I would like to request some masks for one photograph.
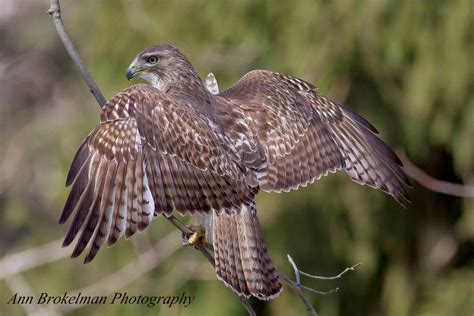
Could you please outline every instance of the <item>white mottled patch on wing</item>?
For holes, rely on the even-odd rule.
[[[142,139],[140,135],[137,130],[137,132],[135,134],[135,149],[138,151],[136,152],[140,152],[142,148]]]
[[[217,81],[213,73],[209,73],[206,78],[205,84],[208,91],[214,95],[219,93],[219,89]]]

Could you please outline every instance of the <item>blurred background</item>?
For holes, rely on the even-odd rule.
[[[236,0],[232,1],[130,1],[64,0],[62,4],[64,22],[68,31],[106,98],[129,85],[123,73],[137,52],[147,46],[162,42],[175,44],[185,52],[202,77],[212,70],[223,90],[248,71],[257,68],[288,73],[316,84],[320,92],[347,105],[365,117],[380,130],[382,138],[394,148],[404,151],[411,161],[436,179],[473,186],[474,182],[474,128],[473,3],[468,0],[442,1],[307,0],[275,1]],[[180,235],[172,225],[158,217],[146,231],[127,242],[122,239],[111,249],[104,248],[90,265],[82,265],[82,259],[69,259],[72,248],[64,250],[59,245],[68,228],[56,224],[68,191],[64,184],[69,165],[77,147],[98,121],[99,108],[66,53],[48,15],[49,0],[0,0],[0,315],[44,314],[87,315],[117,314],[168,315],[242,315],[245,311],[233,293],[217,280],[211,267],[198,252],[180,246]],[[292,269],[285,255],[290,254],[302,270],[317,275],[334,275],[358,262],[363,264],[337,281],[304,280],[304,284],[322,290],[340,287],[338,294],[323,297],[306,293],[320,315],[474,315],[474,200],[430,192],[415,181],[410,193],[413,203],[405,210],[383,193],[353,183],[344,173],[324,178],[309,187],[287,194],[260,194],[257,203],[266,241],[276,267],[292,277]],[[190,306],[158,307],[151,308],[141,305],[56,306],[7,305],[6,301],[15,293],[38,295],[42,292],[61,296],[65,291],[104,294],[124,290],[130,295],[192,295],[197,297]],[[305,307],[289,287],[278,298],[270,302],[250,301],[259,315],[296,315],[305,313]]]

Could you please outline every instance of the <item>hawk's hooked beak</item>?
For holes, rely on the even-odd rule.
[[[135,76],[136,75],[136,71],[135,73],[134,69],[130,68],[127,68],[125,75],[126,75],[127,80],[129,80]]]
[[[143,71],[143,69],[139,67],[137,67],[136,62],[135,60],[134,60],[127,69],[125,74],[127,79],[128,80],[132,79],[132,78],[137,76],[139,73]]]

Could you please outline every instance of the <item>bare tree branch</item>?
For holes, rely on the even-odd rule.
[[[105,98],[95,82],[81,58],[69,36],[65,29],[62,19],[61,15],[60,6],[60,0],[51,0],[51,4],[50,8],[47,12],[52,16],[53,22],[60,37],[69,55],[73,61],[75,65],[80,72],[90,91],[93,94],[100,106],[103,106],[106,102]]]
[[[62,20],[60,8],[60,0],[51,0],[51,6],[48,12],[52,17],[57,31],[68,53],[81,74],[84,80],[101,108],[106,102],[104,97],[88,70],[85,64],[80,57],[80,56],[66,31]],[[193,233],[189,228],[172,215],[168,217],[165,216],[170,222],[184,234],[187,235]],[[210,263],[215,266],[214,260],[211,254],[201,245],[196,245],[196,249],[199,250]],[[238,296],[249,315],[256,315],[246,298],[242,296]]]
[[[472,198],[474,197],[474,185],[465,185],[454,183],[449,182],[436,179],[429,175],[424,171],[413,164],[402,150],[398,150],[397,153],[404,166],[404,170],[409,176],[415,180],[421,185],[432,191],[445,194],[459,197]]]

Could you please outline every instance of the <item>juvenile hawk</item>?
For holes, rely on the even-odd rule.
[[[147,227],[155,215],[170,215],[174,209],[183,215],[201,213],[212,214],[212,234],[217,276],[239,294],[266,300],[277,296],[282,288],[264,242],[256,213],[255,196],[259,191],[280,192],[299,188],[337,170],[344,170],[355,182],[385,191],[401,203],[408,201],[405,185],[409,181],[401,169],[401,162],[389,147],[376,136],[377,130],[364,119],[349,109],[320,95],[312,84],[290,76],[265,70],[252,70],[226,91],[215,95],[209,92],[185,55],[171,45],[161,44],[147,48],[137,55],[125,73],[128,79],[139,75],[151,84],[135,84],[113,96],[102,109],[99,125],[85,138],[74,158],[67,177],[66,185],[74,183],[59,221],[63,224],[75,210],[74,218],[64,241],[67,247],[83,229],[71,256],[80,255],[90,241],[90,247],[84,262],[91,262],[104,242],[113,245],[123,233],[128,238]]]

